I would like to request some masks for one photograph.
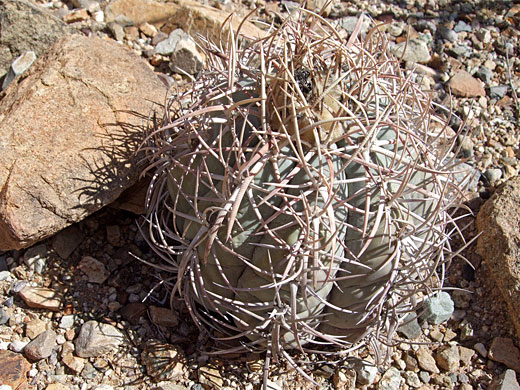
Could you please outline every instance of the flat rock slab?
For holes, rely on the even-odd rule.
[[[164,100],[165,88],[148,64],[128,49],[112,41],[75,35],[61,39],[25,73],[23,78],[10,84],[0,104],[0,250],[19,249],[46,238],[114,201],[124,190],[135,183],[138,176],[135,152],[142,139],[144,126],[154,102],[159,104]]]
[[[476,223],[480,236],[477,243],[477,251],[484,259],[506,302],[518,335],[520,338],[520,225],[520,175],[505,182],[482,207],[477,217]]]
[[[27,373],[31,368],[31,364],[20,354],[4,350],[0,350],[0,384],[11,386],[12,389],[17,389],[23,384],[27,382]]]
[[[45,309],[53,311],[57,311],[60,309],[62,302],[62,297],[59,293],[52,289],[43,287],[24,287],[19,293],[20,296],[29,307],[34,308],[38,308]]]
[[[105,9],[106,22],[114,21],[120,14],[132,20],[137,25],[148,23],[159,26],[163,32],[169,33],[177,28],[181,28],[187,33],[193,36],[198,33],[208,37],[214,41],[218,40],[221,25],[228,17],[230,13],[189,0],[182,0],[164,3],[151,0],[115,0],[110,2]],[[251,38],[259,38],[264,37],[265,33],[253,24],[246,21],[242,26],[240,31],[245,36]],[[234,30],[237,31],[242,21],[241,17],[234,17],[231,21]]]

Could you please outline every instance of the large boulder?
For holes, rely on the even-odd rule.
[[[33,51],[38,56],[51,46],[55,41],[64,35],[72,32],[71,28],[67,26],[64,22],[54,16],[48,11],[26,0],[0,0],[0,78],[6,74],[12,62],[18,57],[28,51]]]
[[[148,64],[128,49],[112,41],[73,35],[60,40],[20,78],[8,87],[0,104],[0,250],[16,249],[29,246],[80,220],[115,200],[124,190],[136,182],[138,175],[135,152],[142,139],[143,129],[154,102],[161,103],[165,95],[165,88]]]
[[[477,252],[483,257],[508,305],[511,317],[520,337],[520,213],[520,175],[505,182],[482,207],[477,217],[477,227],[480,234],[477,244]]]
[[[109,3],[105,9],[106,21],[111,22],[121,15],[133,21],[134,24],[139,25],[146,23],[154,24],[164,32],[169,33],[178,28],[182,28],[185,32],[194,36],[198,33],[215,41],[219,38],[222,23],[229,17],[229,12],[227,12],[189,0],[180,0],[173,2],[162,3],[154,0],[114,0]],[[259,38],[265,35],[263,31],[248,21],[242,24],[242,17],[236,16],[230,19],[235,33],[241,25],[241,34],[250,38]]]

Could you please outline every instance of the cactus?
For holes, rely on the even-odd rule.
[[[460,191],[452,149],[454,140],[447,132],[444,120],[435,113],[428,95],[414,81],[414,73],[403,71],[389,52],[386,37],[375,27],[363,38],[356,31],[346,43],[327,21],[308,11],[302,11],[299,16],[285,21],[282,26],[255,43],[245,43],[229,32],[228,41],[217,44],[205,40],[206,69],[187,89],[174,91],[168,100],[163,123],[151,130],[142,148],[148,152],[148,169],[153,178],[148,193],[146,235],[160,259],[153,265],[176,275],[172,293],[183,298],[196,324],[218,340],[225,351],[266,351],[274,358],[282,357],[294,363],[290,350],[311,351],[351,350],[375,341],[389,342],[401,319],[416,308],[424,296],[442,287],[443,274],[436,274],[451,258],[448,226],[453,222],[448,209],[456,204]]]

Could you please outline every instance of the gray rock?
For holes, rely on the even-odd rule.
[[[431,20],[423,19],[419,20],[418,20],[415,26],[415,29],[422,32],[426,30],[428,30],[433,34],[435,34],[437,30],[437,26],[435,22]]]
[[[122,42],[125,36],[125,33],[123,27],[119,24],[115,22],[108,22],[107,26],[113,37],[116,41]]]
[[[425,371],[420,371],[418,375],[422,382],[426,383],[426,384],[430,382],[431,377],[429,372]]]
[[[439,31],[439,35],[444,39],[450,42],[455,43],[458,39],[458,33],[453,30],[444,26],[441,26],[438,31]]]
[[[400,371],[394,367],[390,367],[383,375],[381,379],[378,384],[377,389],[380,390],[397,390],[401,388],[401,384],[403,381]]]
[[[0,77],[4,76],[8,71],[13,60],[28,51],[32,51],[39,57],[48,47],[60,37],[68,33],[72,33],[72,29],[68,27],[65,23],[51,14],[51,13],[27,0],[0,0],[0,14],[1,18],[0,29]]]
[[[488,388],[488,390],[520,390],[520,386],[516,378],[516,374],[514,370],[509,369],[497,377],[493,379]]]
[[[83,323],[79,335],[75,341],[76,353],[79,357],[95,357],[100,356],[113,350],[121,344],[123,340],[123,336],[121,332],[113,326],[108,324],[99,323],[93,320]]]
[[[417,373],[412,371],[405,371],[404,373],[403,371],[403,376],[405,379],[407,384],[413,388],[417,388],[421,386],[421,381]]]
[[[0,281],[6,281],[4,280],[11,281],[13,280],[13,276],[12,273],[6,270],[2,271],[0,271]]]
[[[437,325],[448,320],[451,316],[454,310],[454,304],[450,296],[447,292],[441,291],[432,296],[425,299],[424,306],[423,318],[429,322],[430,324]]]
[[[421,39],[415,38],[416,39],[411,39],[406,42],[402,42],[396,45],[391,48],[391,52],[397,57],[401,59],[406,62],[417,63],[425,63],[429,61],[431,57],[429,51],[427,44]]]
[[[409,313],[402,321],[402,325],[397,330],[407,338],[411,340],[418,338],[422,333],[421,327],[418,322],[416,313]]]
[[[344,29],[344,30],[350,34],[353,32],[358,22],[359,18],[358,16],[349,16],[342,18],[339,22],[339,26]],[[360,33],[365,34],[370,24],[369,20],[367,18],[363,17],[363,21],[362,21]]]
[[[480,66],[476,72],[475,71],[475,76],[476,76],[487,84],[491,81],[493,76],[493,72],[491,70],[484,66]]]
[[[176,71],[178,69],[193,75],[202,70],[203,66],[203,59],[194,42],[191,38],[183,38],[178,41],[172,54],[171,54],[169,66],[172,71]]]
[[[169,36],[165,33],[161,31],[159,31],[152,39],[151,43],[154,46],[158,45],[159,43],[167,39],[168,37]]]
[[[472,32],[472,27],[463,21],[461,20],[459,21],[458,21],[454,28],[454,31],[458,33],[459,32]]]
[[[505,96],[507,93],[509,87],[506,85],[501,85],[497,86],[494,86],[490,87],[490,97],[492,98],[499,99]]]
[[[21,353],[26,346],[27,346],[29,342],[16,339],[17,340],[13,340],[9,345],[9,349],[14,352],[19,353]]]
[[[36,361],[46,358],[50,356],[54,348],[57,344],[56,342],[57,334],[52,330],[48,330],[43,332],[30,342],[23,350],[24,354],[29,360]]]
[[[477,351],[483,358],[487,358],[488,354],[488,351],[484,345],[485,344],[480,343],[476,343],[473,347],[475,351]]]
[[[46,263],[48,252],[47,246],[45,244],[41,244],[32,247],[26,250],[23,258],[26,265],[30,270],[39,274],[43,273],[46,267]]]
[[[10,67],[8,72],[3,81],[2,86],[2,90],[5,90],[10,83],[18,76],[24,73],[32,64],[36,59],[36,54],[32,51],[28,51],[23,54],[14,60]]]
[[[62,316],[60,320],[59,327],[63,329],[69,329],[73,327],[75,320],[75,315],[71,314],[72,315],[66,315]]]
[[[488,168],[490,169],[486,169],[483,173],[483,176],[487,179],[487,183],[486,184],[493,186],[495,185],[497,181],[501,179],[503,174],[502,170],[498,168]]]
[[[72,0],[72,4],[77,8],[81,8],[86,9],[92,14],[100,10],[100,3],[96,0]]]
[[[10,317],[7,314],[1,307],[0,309],[0,325],[2,325],[6,324],[9,320]]]
[[[460,153],[462,158],[468,158],[473,156],[474,152],[474,143],[471,137],[466,135],[460,135],[458,136],[458,140],[460,147]]]
[[[361,360],[356,360],[353,365],[353,367],[356,372],[357,382],[363,385],[371,385],[375,382],[378,372],[378,368],[373,364],[369,362]]]
[[[77,225],[73,225],[59,232],[53,239],[52,246],[55,251],[61,258],[66,259],[73,253],[76,248],[80,245],[84,238],[84,233],[79,229]]]
[[[176,29],[169,34],[168,38],[161,41],[157,44],[155,50],[157,54],[166,55],[171,55],[174,51],[178,43],[182,39],[191,39],[188,34],[184,33],[183,29]]]

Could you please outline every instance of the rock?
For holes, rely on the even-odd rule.
[[[355,360],[353,367],[356,372],[357,382],[363,385],[371,385],[375,382],[378,372],[378,368],[374,365],[366,361],[360,360]]]
[[[85,365],[85,359],[77,357],[75,357],[72,353],[68,353],[62,357],[62,362],[69,368],[77,374],[81,373]]]
[[[355,370],[351,369],[346,369],[342,368],[342,369],[337,370],[333,376],[332,380],[336,390],[355,390],[356,378],[356,374]]]
[[[491,70],[484,66],[482,66],[476,71],[475,75],[487,84],[491,81],[493,76],[493,72]]]
[[[455,372],[459,369],[460,365],[460,359],[459,348],[455,345],[450,346],[444,346],[439,349],[436,353],[435,359],[437,363],[438,367],[439,367],[451,373]]]
[[[223,380],[219,370],[213,367],[209,366],[205,366],[200,368],[199,369],[199,382],[203,385],[204,389],[208,390],[215,389],[221,389],[223,385]]]
[[[460,362],[461,362],[463,366],[469,366],[474,355],[475,355],[475,351],[472,349],[461,346],[458,346],[459,350]]]
[[[73,314],[69,315],[65,315],[61,317],[59,325],[59,328],[64,329],[69,329],[73,327],[75,320],[75,315]]]
[[[107,240],[109,244],[115,247],[119,247],[123,245],[124,244],[121,238],[121,234],[120,227],[117,225],[110,225],[105,228],[107,229],[106,230]]]
[[[39,56],[58,39],[63,35],[73,32],[62,21],[51,14],[51,13],[27,0],[0,0],[0,15],[2,15],[2,21],[0,24],[0,77],[3,77],[8,71],[12,62],[18,57],[29,51],[33,51],[37,57]]]
[[[150,114],[151,103],[164,101],[165,88],[146,62],[129,50],[114,42],[93,37],[75,36],[65,38],[56,43],[48,53],[40,57],[27,72],[23,80],[10,86],[0,104],[0,186],[2,190],[0,198],[0,250],[13,249],[29,246],[80,220],[116,199],[128,187],[135,183],[138,175],[135,152],[141,140],[143,119]]]
[[[493,86],[489,88],[490,90],[490,98],[499,99],[503,98],[507,93],[509,87],[506,85],[500,85],[496,86]]]
[[[37,361],[46,358],[50,356],[54,348],[57,344],[56,342],[57,334],[53,330],[46,330],[39,335],[27,345],[24,349],[24,354],[29,360],[33,361]]]
[[[421,381],[417,373],[412,371],[405,371],[404,373],[403,371],[403,376],[406,382],[409,386],[413,388],[417,388],[421,386]]]
[[[125,36],[125,33],[123,27],[119,24],[115,22],[111,22],[106,25],[111,33],[113,38],[117,41],[122,42]]]
[[[415,39],[411,39],[406,42],[402,42],[398,44],[391,48],[391,52],[397,57],[402,60],[406,62],[417,63],[424,63],[429,62],[431,58],[427,44],[422,40],[417,38]]]
[[[423,333],[417,319],[417,315],[414,313],[409,313],[402,321],[402,325],[399,325],[398,332],[402,333],[405,337],[412,340],[418,338]]]
[[[488,390],[520,390],[520,386],[517,381],[515,371],[509,369],[497,377],[493,379],[493,380],[488,387]]]
[[[107,353],[118,347],[123,342],[123,336],[121,332],[113,326],[108,324],[99,323],[93,320],[91,320],[82,325],[79,335],[75,341],[76,353],[79,357],[96,357]]]
[[[24,262],[27,267],[32,271],[40,274],[44,271],[46,267],[46,263],[48,252],[47,245],[41,244],[27,249],[24,255]]]
[[[27,374],[31,368],[31,364],[20,354],[4,350],[0,350],[0,371],[0,383],[4,385],[11,386],[11,388],[16,389],[20,388],[27,380]]]
[[[145,22],[139,26],[139,30],[145,35],[152,38],[156,36],[158,33],[158,31],[156,27],[152,24]]]
[[[502,170],[498,168],[489,168],[484,171],[483,174],[487,181],[487,184],[493,186],[495,185],[497,181],[501,179],[503,174]]]
[[[26,323],[25,335],[31,339],[32,340],[47,329],[47,324],[43,321],[37,318],[36,318]]]
[[[78,9],[70,12],[63,16],[63,20],[64,22],[69,24],[89,20],[90,17],[87,10],[85,9]]]
[[[159,23],[163,24],[161,30],[169,33],[177,28],[181,28],[187,33],[194,36],[198,33],[208,37],[214,41],[218,41],[221,25],[229,15],[227,12],[192,1],[188,0],[179,0],[174,3],[172,2],[163,3],[151,0],[116,0],[110,2],[105,9],[105,20],[108,22],[114,21],[118,16],[122,15],[133,21],[135,25],[139,26],[145,23]],[[265,33],[247,20],[242,26],[240,31],[245,37],[249,37],[254,39],[264,37]],[[239,16],[230,20],[236,34],[242,20]],[[227,26],[222,33],[224,37],[227,33]]]
[[[436,364],[435,360],[428,349],[424,347],[419,347],[416,353],[416,357],[418,361],[420,367],[424,370],[431,373],[437,374],[440,372]]]
[[[28,343],[29,342],[16,339],[9,343],[8,349],[12,351],[18,353],[24,352],[23,351],[23,350],[27,345]]]
[[[499,337],[495,337],[493,341],[489,350],[488,355],[489,359],[505,364],[508,367],[516,371],[516,372],[520,372],[520,351],[515,345],[512,339],[508,338]]]
[[[520,296],[517,292],[520,288],[520,264],[517,259],[520,248],[520,175],[505,182],[481,208],[476,220],[476,225],[480,235],[477,242],[477,253],[483,257],[506,302],[518,335],[520,336]]]
[[[169,344],[160,342],[156,340],[149,340],[145,345],[144,349],[141,355],[142,362],[145,366],[148,375],[155,381],[178,380],[184,376],[187,372],[186,363],[186,359],[183,352],[179,347]]]
[[[172,310],[168,308],[163,308],[154,306],[150,306],[150,316],[153,323],[159,326],[170,327],[177,327],[179,323],[179,318]]]
[[[339,20],[339,23],[340,27],[350,34],[353,33],[354,30],[358,22],[359,18],[358,16],[348,16]],[[360,34],[365,34],[368,29],[370,25],[370,21],[368,18],[364,17],[361,25]]]
[[[380,390],[396,390],[401,389],[401,382],[403,382],[400,371],[394,367],[390,367],[383,375],[381,379],[378,384],[377,389]]]
[[[80,262],[78,267],[82,272],[86,274],[90,283],[103,284],[110,275],[110,274],[103,263],[94,258],[90,256],[84,256]]]
[[[38,308],[45,309],[53,311],[58,311],[60,308],[62,300],[62,296],[54,290],[49,288],[39,287],[24,287],[19,293],[20,296],[29,307],[34,308]]]
[[[424,300],[424,307],[423,318],[431,324],[436,325],[440,324],[448,320],[451,316],[454,310],[454,304],[450,296],[447,292],[442,291]]]
[[[73,225],[59,232],[54,238],[52,244],[54,250],[62,259],[67,259],[81,243],[85,236],[83,232],[79,229],[77,225]]]
[[[485,344],[480,343],[476,343],[474,346],[475,351],[477,351],[483,358],[487,358],[488,355],[488,351],[484,345]]]
[[[170,61],[169,66],[172,71],[179,72],[179,69],[186,73],[194,75],[201,71],[204,65],[202,56],[197,49],[195,42],[191,39],[186,39],[186,38],[179,41],[170,57]]]
[[[145,314],[147,310],[147,306],[139,301],[134,303],[130,303],[124,306],[120,311],[121,316],[128,321],[133,324],[137,324],[140,318]]]
[[[174,51],[178,43],[182,39],[191,39],[189,35],[185,33],[182,29],[177,29],[169,33],[167,38],[161,41],[156,45],[155,50],[155,54],[167,55],[171,55]]]
[[[13,61],[6,76],[5,77],[2,84],[2,90],[6,89],[9,84],[18,76],[24,73],[32,64],[36,59],[36,54],[32,51],[27,51]]]
[[[441,25],[438,31],[441,37],[448,41],[453,43],[457,42],[458,38],[458,33],[451,29]]]
[[[461,97],[468,97],[485,96],[486,94],[481,81],[477,79],[472,76],[467,72],[463,70],[458,70],[452,77],[448,83],[448,86],[455,95]]]
[[[44,389],[47,390],[70,390],[70,388],[66,385],[59,383],[52,383],[54,384],[50,384]]]

